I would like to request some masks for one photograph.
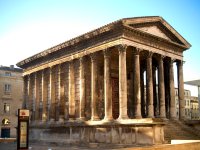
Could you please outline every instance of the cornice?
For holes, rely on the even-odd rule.
[[[169,46],[174,48],[174,50],[178,50],[180,52],[184,52],[182,51],[187,49],[189,48],[184,45],[168,40],[157,36],[143,31],[133,28],[127,25],[124,25],[124,32],[123,32],[125,36],[130,37],[134,35],[136,35],[140,37],[143,37],[144,39],[148,39],[149,42],[147,43],[151,43],[152,47],[154,45],[163,45],[163,46],[167,45],[169,48]],[[128,35],[128,32],[131,33],[133,34]]]
[[[99,28],[72,39],[64,42],[35,55],[24,60],[16,65],[26,70],[30,70],[46,64],[51,64],[47,66],[53,66],[54,62],[58,62],[60,60],[71,60],[87,54],[89,49],[92,51],[97,51],[101,49],[97,48],[102,45],[107,45],[108,48],[114,45],[112,44],[108,44],[113,42],[124,38],[127,39],[133,40],[136,42],[156,48],[161,47],[167,49],[171,53],[181,56],[184,50],[188,49],[187,45],[182,44],[169,40],[151,34],[130,26],[125,22],[131,20],[131,18],[126,18],[111,23]],[[147,17],[147,21],[155,21],[159,19],[162,21],[162,17]],[[145,19],[145,17],[140,17],[139,20]]]
[[[28,58],[17,63],[17,67],[18,66],[22,68],[23,68],[23,65],[39,58],[44,57],[48,55],[63,49],[68,47],[73,46],[83,41],[86,41],[92,39],[97,36],[107,32],[111,31],[115,28],[117,28],[122,25],[121,20],[117,20],[119,21],[116,21],[106,25],[99,28],[86,33],[82,35],[72,39],[59,44],[48,49],[43,51]]]

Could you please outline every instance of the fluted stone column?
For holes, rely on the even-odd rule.
[[[31,88],[30,83],[30,75],[28,75],[27,84],[27,95],[26,108],[30,110],[30,86]]]
[[[170,88],[169,86],[170,92],[170,119],[174,119],[176,118],[176,114],[175,99],[175,94],[174,79],[174,75],[173,64],[174,60],[171,59],[170,61],[169,70],[169,79],[170,85],[169,83]]]
[[[146,74],[147,72],[146,77],[146,82],[147,86],[146,84],[147,88],[146,86],[147,94],[147,116],[148,118],[152,118],[154,117],[153,108],[153,84],[152,69],[152,54],[154,53],[149,52],[147,59],[147,69]]]
[[[185,118],[184,108],[185,108],[184,93],[184,87],[183,72],[183,61],[178,61],[177,64],[177,72],[178,76],[177,74],[178,80],[178,95],[179,99],[178,97],[179,101],[179,118],[180,120],[184,120]]]
[[[44,95],[44,70],[42,70],[41,73],[40,88],[40,92],[39,90],[40,95],[39,93],[40,101],[39,105],[40,115],[40,121],[44,121],[43,114],[43,109]]]
[[[60,111],[61,107],[61,65],[60,63],[57,67],[57,81],[56,86],[57,84],[56,89],[56,120],[60,122],[63,122],[64,120],[64,116],[63,116],[60,114],[61,110]]]
[[[48,92],[47,97],[47,121],[50,121],[50,117],[51,107],[51,100],[52,96],[51,98],[52,86],[52,69],[50,66],[49,71],[49,76],[48,80],[49,78],[48,83],[48,90],[47,94]]]
[[[157,95],[158,96],[156,80],[156,73],[157,67],[155,66],[153,66],[152,70],[153,68],[152,72],[153,70],[152,74],[153,72],[153,104],[154,116],[157,117],[159,116],[159,105],[158,107],[159,104],[158,99]]]
[[[85,93],[86,95],[85,90],[86,90],[85,87],[85,68],[84,59],[82,56],[79,61],[80,61],[80,73],[79,71],[80,79],[80,86],[79,84],[80,92],[80,108],[79,106],[80,110],[79,110],[80,112],[80,118],[81,120],[85,120],[85,97],[86,97]]]
[[[159,101],[160,107],[160,118],[166,118],[165,102],[165,91],[164,78],[164,74],[163,61],[164,57],[162,56],[160,56],[158,64],[158,81],[159,79],[158,84],[159,99],[160,103]]]
[[[50,92],[51,90],[50,95],[51,93],[50,100],[51,98],[50,113],[50,122],[53,123],[54,123],[56,117],[55,116],[55,110],[56,112],[55,108],[56,110],[55,105],[55,98],[56,100],[55,95],[55,90],[56,92],[55,87],[56,89],[55,80],[56,80],[55,75],[56,73],[55,66],[53,66],[52,65],[50,74],[51,78],[50,76],[51,79]]]
[[[65,74],[65,81],[64,86],[65,84],[64,91],[66,99],[65,100],[64,117],[65,120],[69,120],[69,66],[70,66],[68,62],[66,62],[65,65],[64,69],[65,71],[64,70]]]
[[[97,93],[98,95],[97,89],[98,91],[97,87],[97,83],[98,85],[97,80],[97,57],[95,53],[94,53],[90,55],[91,59],[91,120],[99,120],[99,117],[97,113],[97,103],[98,97]]]
[[[112,97],[111,86],[111,80],[110,73],[111,75],[110,68],[110,53],[109,49],[105,49],[107,50],[104,50],[104,98],[105,104],[104,102],[105,106],[105,115],[104,120],[111,120],[113,119],[112,112],[112,99],[111,95]]]
[[[134,101],[134,109],[135,107],[134,112],[135,110],[134,114],[134,117],[137,118],[142,118],[141,111],[141,92],[140,77],[140,58],[139,54],[141,50],[142,49],[136,48],[134,48],[133,51],[133,77],[134,85],[133,83],[134,89],[133,87]]]
[[[28,92],[27,94],[28,90],[27,87],[28,89],[27,85],[28,87],[28,75],[25,76],[23,76],[23,97],[22,108],[25,109],[26,109],[26,104],[27,98]]]
[[[140,78],[141,92],[141,113],[143,118],[146,117],[146,104],[144,92],[144,70],[141,66]]]
[[[36,83],[37,79],[37,73],[34,73],[33,80],[33,90],[32,88],[33,92],[33,96],[32,94],[33,98],[33,109],[32,120],[36,120],[38,112],[35,112],[39,109],[36,108],[37,104],[36,99],[36,90],[37,84],[36,86],[37,81]]]
[[[44,69],[43,72],[44,75],[43,76],[44,83],[43,84],[43,91],[44,89],[43,94],[43,121],[45,121],[46,123],[47,119],[47,105],[48,101],[47,103],[48,99],[48,72],[47,74],[48,70],[49,69]]]
[[[127,77],[126,60],[126,52],[127,46],[125,45],[121,45],[117,46],[117,47],[119,51],[119,118],[117,119],[128,119],[127,108]]]
[[[69,76],[68,75],[69,79],[69,88],[68,92],[69,102],[69,119],[71,120],[75,119],[75,79],[74,68],[74,64],[72,60],[70,63],[69,61],[69,72],[68,70]]]

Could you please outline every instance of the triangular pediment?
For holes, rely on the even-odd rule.
[[[123,23],[133,28],[148,34],[150,34],[157,37],[162,38],[166,40],[171,41],[184,46],[187,48],[191,47],[191,46],[176,30],[165,21],[162,17],[156,16],[154,17],[143,17],[129,18],[123,19]]]
[[[152,26],[140,27],[136,29],[143,31],[144,32],[146,32],[153,35],[163,38],[169,40],[171,40],[170,37],[168,37],[161,29],[160,30],[158,26],[154,25]]]

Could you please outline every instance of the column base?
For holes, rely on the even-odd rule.
[[[125,120],[130,118],[127,116],[120,116],[116,119],[119,120]]]
[[[144,117],[140,116],[134,116],[134,119],[142,119]]]
[[[81,117],[76,119],[79,121],[86,121],[86,118],[85,117]]]
[[[168,120],[173,120],[178,121],[180,119],[176,117],[172,117]]]
[[[92,118],[91,116],[91,121],[99,121],[101,119],[97,116],[93,116]]]
[[[108,122],[113,121],[115,120],[111,117],[104,117],[103,121]]]
[[[155,116],[147,116],[147,118],[155,118]]]

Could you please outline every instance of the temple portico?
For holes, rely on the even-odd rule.
[[[83,136],[87,127],[95,128],[95,131],[88,129],[88,132],[99,136],[103,135],[108,136],[106,132],[109,132],[112,140],[116,142],[120,140],[114,139],[115,130],[121,140],[123,133],[127,136],[125,130],[129,131],[128,134],[135,137],[134,143],[141,142],[137,141],[150,132],[146,140],[147,143],[163,143],[163,123],[162,119],[177,119],[184,120],[184,100],[183,73],[183,51],[189,48],[190,44],[177,33],[165,20],[160,17],[142,17],[140,18],[131,18],[123,19],[107,25],[49,49],[18,63],[18,66],[24,68],[24,108],[31,110],[31,121],[34,127],[58,125],[70,128],[70,135],[76,128],[73,124],[79,124],[77,128],[80,128],[79,135]],[[180,102],[179,112],[181,117],[176,118],[175,102],[174,73],[174,63],[177,64],[178,87]],[[159,137],[156,136],[156,132],[159,132]],[[87,140],[95,139],[98,141],[95,137]],[[117,126],[114,129],[113,125]],[[97,129],[102,128],[102,131]]]
[[[25,107],[33,111],[31,118],[34,121],[44,121],[46,122],[54,120],[55,121],[64,120],[66,121],[71,119],[76,120],[109,120],[118,119],[159,118],[175,119],[175,103],[171,103],[174,99],[174,82],[173,63],[176,61],[172,58],[156,53],[130,46],[124,45],[118,45],[113,47],[84,56],[71,61],[58,64],[24,76],[25,86],[25,94],[28,100],[25,104]],[[183,93],[182,80],[183,76],[181,70],[178,75],[179,91]],[[118,90],[118,102],[112,97],[112,90]],[[141,95],[142,91],[146,91],[145,103],[141,103]],[[182,66],[181,60],[176,60],[179,71]],[[159,96],[156,106],[154,100],[154,93]],[[139,84],[146,82],[146,89]],[[112,103],[118,103],[119,106],[116,109]],[[117,83],[113,83],[112,78],[118,79]],[[154,91],[154,87],[158,84],[158,90]],[[153,71],[154,73],[158,78],[153,79]],[[90,103],[90,108],[86,107],[86,103]],[[86,113],[86,109],[90,109],[90,114]],[[164,73],[168,80],[164,80]],[[116,84],[120,86],[116,88],[113,84]],[[91,87],[87,90],[87,94],[86,91],[86,87]],[[167,67],[162,66],[164,62]],[[127,84],[127,82],[135,84]],[[167,107],[165,102],[167,99]],[[132,105],[132,107],[128,107],[128,105]],[[145,63],[145,66],[140,65]],[[140,72],[143,68],[143,73]],[[165,91],[168,91],[166,96]],[[114,62],[112,58],[116,59]],[[144,75],[146,80],[144,82]],[[133,89],[131,91],[126,89]],[[113,115],[118,117],[113,117]]]

